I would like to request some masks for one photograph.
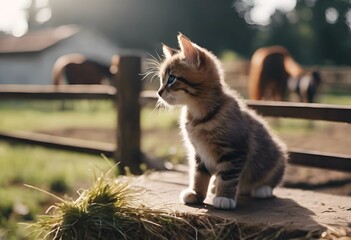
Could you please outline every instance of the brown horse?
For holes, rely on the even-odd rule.
[[[66,83],[69,84],[105,84],[109,85],[113,84],[114,79],[114,75],[116,72],[116,68],[114,65],[114,58],[112,58],[111,66],[108,66],[87,58],[80,54],[67,54],[69,55],[64,55],[57,59],[53,67],[52,73],[53,77],[53,84],[58,85]]]
[[[317,71],[306,72],[292,57],[286,48],[279,46],[273,46],[258,49],[252,56],[249,78],[249,95],[250,99],[259,100],[274,100],[279,101],[286,100],[289,91],[297,94],[301,102],[313,102],[316,92],[321,80],[320,75]]]

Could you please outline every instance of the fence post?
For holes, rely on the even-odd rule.
[[[117,91],[116,103],[117,109],[117,148],[115,152],[115,159],[119,164],[120,174],[126,174],[125,168],[128,167],[133,174],[141,174],[140,164],[142,163],[142,156],[140,148],[141,129],[140,126],[140,108],[139,97],[141,89],[141,81],[140,77],[141,67],[141,58],[138,56],[120,56],[118,67],[117,79],[115,84]]]

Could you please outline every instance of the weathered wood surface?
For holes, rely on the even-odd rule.
[[[351,197],[331,195],[308,191],[280,188],[275,189],[274,193],[276,197],[272,199],[259,200],[248,197],[240,197],[237,208],[233,210],[219,210],[215,209],[209,204],[204,204],[196,206],[187,206],[180,203],[179,198],[179,193],[187,187],[188,175],[183,172],[157,172],[137,178],[128,179],[133,185],[145,189],[145,193],[141,194],[140,203],[152,208],[166,210],[172,212],[176,211],[197,214],[205,214],[226,219],[236,219],[239,223],[267,227],[283,227],[289,231],[299,231],[308,232],[333,227],[349,229],[351,221]],[[211,203],[210,198],[205,201]]]
[[[139,166],[143,163],[141,149],[141,137],[140,114],[141,107],[139,100],[141,88],[141,79],[139,74],[141,71],[141,59],[137,56],[120,56],[119,61],[119,70],[116,76],[116,89],[120,89],[116,97],[117,115],[117,121],[116,125],[117,127],[116,136],[118,148],[114,155],[115,161],[120,162],[119,166],[121,174],[125,174],[125,167],[129,167],[130,171],[134,174],[141,174],[142,172]]]

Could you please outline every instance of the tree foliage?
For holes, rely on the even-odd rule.
[[[218,54],[225,50],[231,50],[248,59],[258,47],[278,44],[287,47],[298,61],[304,64],[324,64],[351,65],[351,2],[347,0],[297,0],[297,5],[295,9],[288,13],[277,11],[273,14],[270,26],[258,26],[247,23],[244,16],[254,5],[255,1],[247,0],[224,0],[220,1],[206,0],[195,0],[191,1],[185,0],[170,1],[160,0],[102,0],[98,1],[92,0],[50,0],[50,5],[52,9],[52,18],[48,24],[52,26],[57,26],[63,24],[78,24],[88,28],[97,30],[104,34],[121,47],[146,49],[152,52],[161,48],[161,41],[176,48],[176,34],[181,32],[188,36],[195,42],[213,51]]]
[[[264,29],[257,31],[257,37],[253,44],[255,48],[268,45],[273,45],[278,44],[287,47],[293,54],[296,59],[305,64],[351,65],[351,2],[342,0],[319,0],[315,1],[307,0],[299,0],[294,11],[288,14],[284,14],[278,11],[272,17],[272,24]],[[327,11],[332,11],[334,15],[328,17],[337,19],[332,22],[327,18]]]

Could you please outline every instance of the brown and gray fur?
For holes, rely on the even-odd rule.
[[[178,38],[180,50],[175,50],[163,45],[163,50],[165,57],[159,68],[159,75],[162,85],[158,92],[161,102],[166,105],[175,106],[179,105],[183,107],[180,122],[181,131],[187,148],[190,171],[190,187],[181,193],[181,201],[186,204],[193,204],[202,203],[206,197],[211,176],[215,176],[213,205],[217,208],[230,209],[235,208],[238,194],[250,194],[254,197],[261,198],[272,197],[272,191],[279,183],[283,176],[287,155],[285,146],[271,131],[264,121],[256,113],[249,109],[235,91],[230,90],[226,85],[223,79],[223,73],[220,62],[213,54],[193,43],[183,35],[179,33]],[[174,82],[167,80],[175,78]]]

